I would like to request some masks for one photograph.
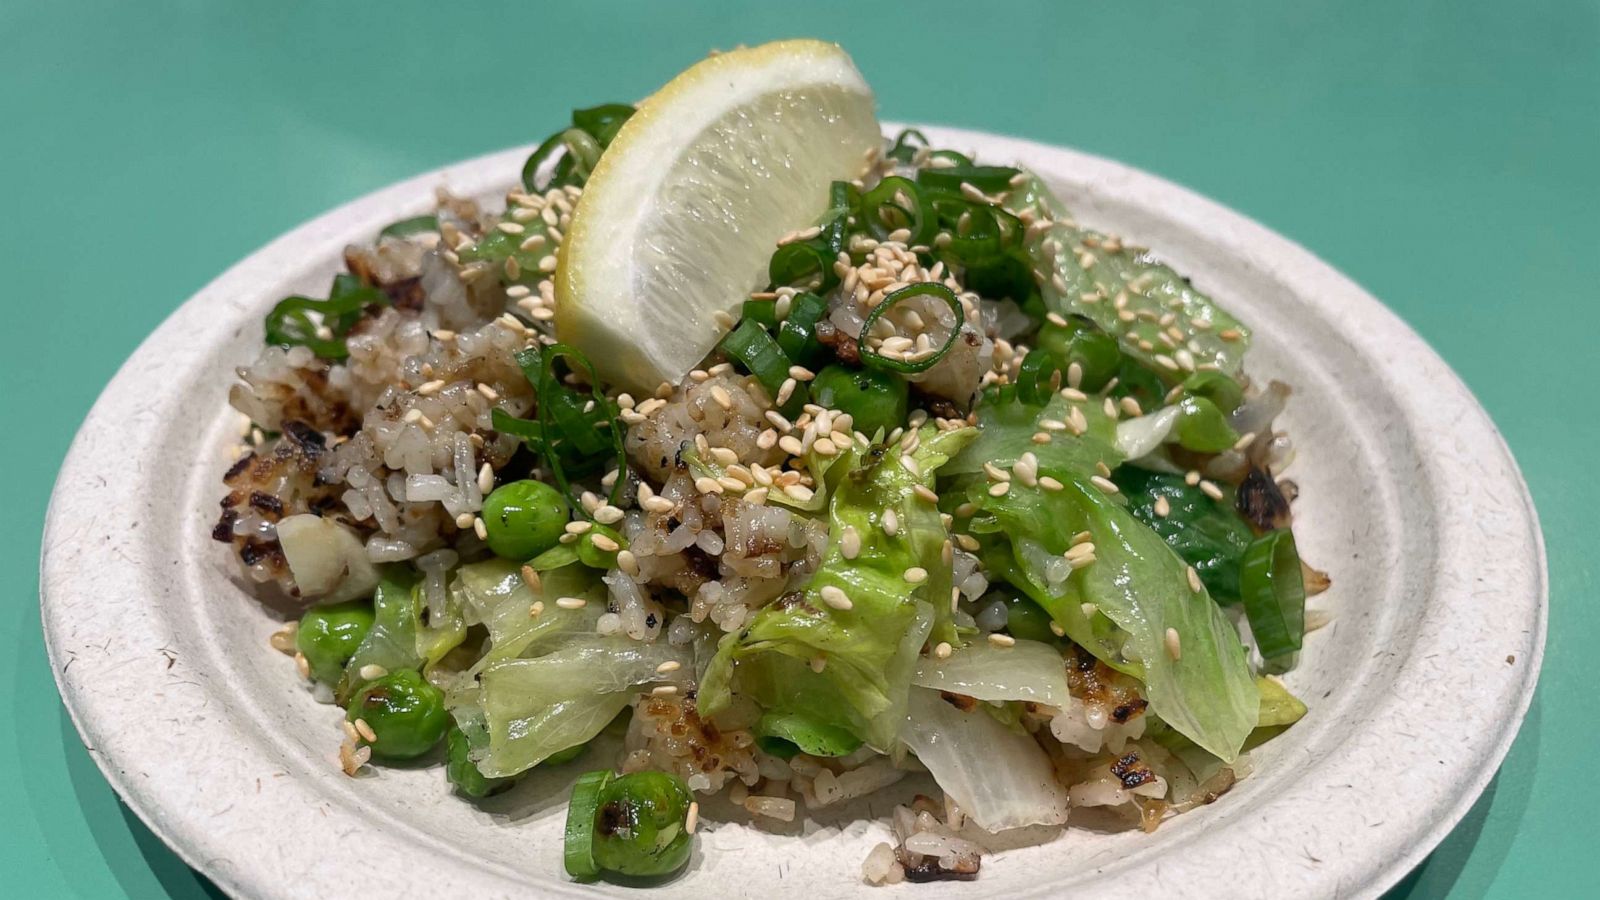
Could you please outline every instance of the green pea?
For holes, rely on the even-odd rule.
[[[491,492],[485,501],[482,515],[487,531],[489,548],[498,556],[512,560],[525,561],[557,545],[570,516],[570,506],[557,488],[535,480],[521,480],[502,485]]]
[[[597,523],[579,537],[575,544],[578,557],[583,564],[590,567],[605,570],[615,568],[618,552],[627,546],[626,542],[618,532],[611,528]],[[595,537],[601,537],[610,549],[595,544]]]
[[[374,622],[374,613],[371,601],[362,600],[312,608],[302,616],[296,638],[297,650],[306,657],[313,677],[326,684],[337,684],[346,665],[369,632]]]
[[[376,736],[370,743],[375,756],[397,760],[411,759],[427,753],[443,738],[451,719],[445,708],[443,694],[414,670],[406,669],[390,673],[365,685],[356,695],[348,708],[347,719],[352,722],[362,718]]]
[[[601,790],[594,827],[593,858],[601,869],[632,876],[662,876],[677,871],[687,863],[692,849],[692,837],[685,827],[692,796],[682,780],[674,775],[657,771],[641,771],[613,779]]]
[[[880,428],[886,432],[904,424],[908,413],[909,387],[903,379],[891,373],[874,369],[852,368],[841,365],[830,365],[819,371],[810,386],[813,400],[822,406],[851,414],[855,430],[872,437]]]
[[[481,799],[506,790],[516,782],[516,777],[494,778],[485,776],[469,756],[470,745],[465,734],[458,726],[452,724],[446,734],[446,747],[447,757],[446,772],[448,779],[460,793],[475,799]]]
[[[1013,636],[1019,639],[1052,643],[1059,640],[1050,628],[1051,616],[1035,602],[1026,598],[1012,598],[1007,601],[1007,631]]]

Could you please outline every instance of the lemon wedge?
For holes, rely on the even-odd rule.
[[[793,39],[711,56],[684,71],[644,102],[621,129],[587,181],[561,249],[556,277],[556,328],[558,337],[584,351],[604,379],[622,388],[650,392],[663,381],[676,383],[718,343],[741,303],[767,282],[766,266],[780,237],[814,223],[827,209],[830,182],[861,177],[881,139],[871,91],[847,54],[837,44]]]

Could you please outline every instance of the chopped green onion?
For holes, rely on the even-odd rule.
[[[519,420],[497,409],[491,416],[496,430],[524,439],[530,449],[541,453],[562,496],[571,497],[566,469],[592,470],[606,458],[608,449],[616,462],[619,475],[610,495],[613,503],[617,502],[625,485],[626,458],[616,410],[603,391],[590,361],[579,351],[565,343],[521,350],[515,357],[526,379],[534,386],[537,400],[537,421]],[[556,374],[557,361],[564,361],[570,370],[583,374],[589,385],[588,397],[568,386]]]
[[[969,184],[986,193],[1009,190],[1011,180],[1021,171],[1013,167],[972,165],[969,159],[965,165],[959,163],[952,167],[926,168],[918,171],[918,181],[926,186],[959,192],[962,184]]]
[[[1232,414],[1243,402],[1243,389],[1236,380],[1221,372],[1215,371],[1201,371],[1189,376],[1183,383],[1183,387],[1188,393],[1209,399],[1224,413]]]
[[[574,111],[572,115],[573,127],[562,130],[546,139],[525,162],[522,173],[522,182],[526,191],[538,193],[557,187],[580,186],[585,183],[601,155],[634,110],[625,104],[607,104],[601,106]],[[538,171],[554,159],[554,164],[544,184],[539,184]]]
[[[807,292],[795,295],[791,302],[790,311],[779,331],[777,341],[784,353],[792,362],[803,365],[816,361],[821,356],[824,349],[815,336],[816,326],[827,310],[827,301],[819,295]]]
[[[587,880],[598,877],[600,869],[594,858],[594,831],[602,792],[614,776],[608,769],[583,774],[574,784],[567,815],[564,840],[564,863],[567,873],[576,879]]]
[[[1056,377],[1060,370],[1051,354],[1042,349],[1036,349],[1029,352],[1021,363],[1016,381],[1017,390],[1016,395],[1021,402],[1030,405],[1043,405],[1048,402],[1057,387]]]
[[[748,372],[756,377],[771,396],[776,396],[781,386],[789,377],[790,359],[785,355],[778,342],[754,320],[746,318],[721,341],[720,347],[727,354],[741,363]]]
[[[848,221],[851,213],[859,204],[860,198],[858,189],[848,182],[834,181],[830,187],[830,208],[825,215],[821,237],[826,249],[834,258],[845,249]]]
[[[743,303],[741,311],[741,319],[753,321],[770,331],[776,328],[778,324],[776,313],[776,300],[748,300]]]
[[[1208,399],[1186,394],[1178,403],[1179,417],[1173,428],[1173,434],[1179,444],[1186,449],[1206,453],[1219,453],[1232,447],[1240,438],[1218,407]]]
[[[937,212],[917,183],[901,176],[887,176],[861,197],[859,219],[870,234],[879,240],[884,240],[896,230],[905,229],[911,233],[905,244],[910,245],[925,244],[933,239],[938,226]]]
[[[572,121],[574,126],[594,138],[602,148],[608,147],[621,127],[635,113],[635,108],[627,104],[603,104],[592,108],[573,110]]]
[[[955,294],[945,285],[935,282],[917,282],[888,294],[879,305],[872,309],[867,316],[858,340],[860,360],[863,364],[903,374],[913,374],[925,371],[938,363],[954,345],[964,321],[964,311]],[[935,352],[914,360],[886,357],[869,348],[867,338],[877,321],[893,307],[904,301],[921,296],[934,297],[944,301],[949,307],[954,317],[949,334],[944,342]]]
[[[413,217],[392,223],[381,230],[378,237],[407,237],[411,235],[439,231],[438,217],[430,214]]]
[[[817,290],[825,292],[838,283],[838,277],[833,270],[834,255],[829,253],[820,240],[814,239],[809,241],[788,243],[778,247],[770,259],[768,269],[769,279],[773,287],[792,287]]]
[[[1057,367],[1065,371],[1073,363],[1078,363],[1080,374],[1078,388],[1088,392],[1097,392],[1118,372],[1123,360],[1123,355],[1115,338],[1099,329],[1095,324],[1084,317],[1073,315],[1066,318],[1066,325],[1059,325],[1047,320],[1041,327],[1036,338],[1037,347],[1051,354]]]
[[[1301,649],[1304,632],[1305,591],[1301,564],[1292,532],[1277,529],[1254,540],[1244,554],[1241,567],[1241,592],[1252,634],[1263,657],[1269,660]]]
[[[281,300],[264,318],[266,343],[287,346],[307,346],[318,358],[341,359],[349,356],[344,338],[359,320],[367,306],[388,304],[389,300],[386,294],[349,273],[342,273],[334,278],[327,300],[322,300],[295,295]],[[328,336],[319,336],[319,324],[327,328]],[[320,315],[320,323],[311,317],[312,312]]]
[[[886,157],[907,164],[912,162],[918,150],[927,148],[930,142],[920,130],[907,128],[901,131],[896,137],[890,150],[886,153]]]

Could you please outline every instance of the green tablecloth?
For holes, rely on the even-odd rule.
[[[1546,670],[1527,722],[1496,782],[1442,848],[1403,885],[1415,897],[1600,896],[1594,852],[1600,791],[1588,770],[1600,733],[1585,642],[1600,626],[1594,594],[1597,416],[1593,341],[1600,318],[1600,8],[1593,2],[1098,4],[1063,3],[589,4],[37,2],[0,4],[1,294],[12,336],[3,367],[5,608],[0,634],[13,658],[0,668],[0,893],[20,897],[198,896],[211,887],[181,864],[114,798],[63,715],[44,657],[35,605],[40,527],[54,474],[76,427],[100,389],[141,338],[195,289],[270,238],[332,206],[429,167],[544,136],[576,105],[641,96],[710,48],[806,34],[842,41],[878,91],[884,117],[975,127],[1066,144],[1119,159],[1191,186],[1299,241],[1355,278],[1407,319],[1465,378],[1505,433],[1533,490],[1550,548],[1552,611]]]

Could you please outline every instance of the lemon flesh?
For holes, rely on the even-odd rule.
[[[603,379],[621,388],[648,392],[664,381],[675,384],[718,343],[740,304],[767,282],[766,266],[780,237],[814,223],[826,209],[830,182],[860,177],[881,140],[872,93],[846,53],[835,44],[796,39],[715,55],[689,68],[638,107],[596,166],[578,203],[562,247],[556,278],[557,336],[586,353]]]

